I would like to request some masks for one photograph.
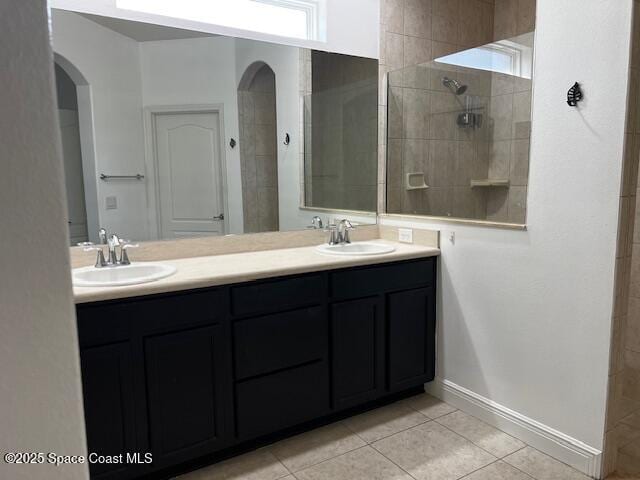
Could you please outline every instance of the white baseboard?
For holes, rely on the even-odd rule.
[[[571,466],[595,479],[601,479],[601,470],[602,452],[576,439],[521,414],[445,379],[436,378],[433,382],[425,385],[427,392],[468,413],[510,434],[537,449]]]

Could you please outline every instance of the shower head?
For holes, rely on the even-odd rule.
[[[454,79],[451,79],[447,77],[442,77],[442,84],[446,87],[450,89],[455,95],[461,95],[465,93],[467,89],[467,85],[463,85]]]

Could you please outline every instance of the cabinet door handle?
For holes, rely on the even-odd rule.
[[[219,214],[221,215],[215,216],[214,215],[213,220],[217,220],[221,221],[224,220],[225,216],[224,218],[224,213]]]

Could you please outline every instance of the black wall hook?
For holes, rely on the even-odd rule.
[[[290,137],[289,133],[286,133],[285,136],[284,143],[283,141],[284,145],[289,145],[290,143]]]
[[[573,107],[577,106],[578,102],[583,99],[583,93],[578,82],[575,82],[573,86],[568,90],[567,97],[567,104]]]
[[[235,139],[233,138],[232,137],[229,143],[229,144],[232,149],[235,148],[235,147],[237,143]]]

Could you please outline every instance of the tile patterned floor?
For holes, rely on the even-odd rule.
[[[459,480],[588,480],[587,476],[473,417],[431,396],[424,394],[316,429],[212,466],[181,476],[176,480]]]

